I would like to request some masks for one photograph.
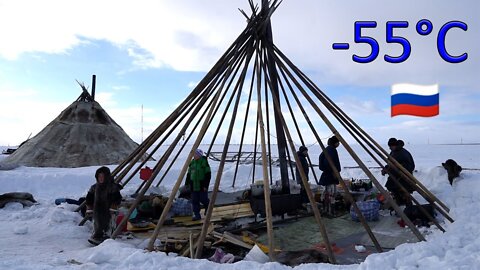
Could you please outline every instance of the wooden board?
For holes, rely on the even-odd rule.
[[[186,227],[164,226],[160,229],[160,230],[157,238],[161,240],[170,239],[188,239],[190,234],[190,233],[197,234],[201,231],[201,226]],[[150,238],[152,235],[152,231],[140,231],[138,232],[134,232],[134,235],[139,238]]]
[[[250,217],[255,215],[252,211],[248,202],[244,203],[236,204],[214,207],[212,215],[211,222],[216,223],[226,220],[230,220],[245,217]],[[203,224],[205,218],[203,215],[201,220],[192,221],[192,216],[180,216],[176,217],[173,217],[174,225],[166,225],[162,226],[161,232],[165,228],[183,226],[188,227],[199,226]],[[155,229],[156,225],[157,224],[151,223],[146,227],[137,227],[133,226],[129,221],[127,224],[127,230],[134,232],[140,232]]]
[[[133,232],[146,231],[150,230],[155,229],[156,225],[150,222],[146,227],[135,227],[129,220],[127,223],[127,230]]]
[[[251,209],[250,205],[247,201],[247,203],[233,204],[232,205],[218,206],[214,208],[212,213],[211,222],[217,222],[222,221],[226,219],[235,219],[243,217],[248,217],[255,216]],[[173,218],[175,225],[180,226],[193,226],[203,224],[204,217],[203,215],[201,220],[192,221],[192,217],[188,216],[180,216]]]
[[[199,225],[203,224],[203,220],[199,220],[193,221],[191,216],[180,216],[176,217],[173,217],[174,223],[175,225],[186,226],[192,226]]]
[[[213,210],[212,217],[212,221],[219,221],[226,217],[238,218],[243,217],[253,216],[254,214],[251,209],[250,205],[247,201],[246,203],[242,203],[233,205],[222,206],[216,207]]]

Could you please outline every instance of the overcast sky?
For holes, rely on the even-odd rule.
[[[249,13],[248,0],[162,1],[20,0],[0,0],[0,145],[17,145],[30,135],[34,136],[80,95],[80,89],[75,80],[91,85],[91,74],[97,74],[97,100],[117,123],[137,142],[141,140],[141,108],[143,104],[144,128],[146,134],[157,126],[188,94],[247,24],[238,7]],[[480,20],[478,14],[480,7],[479,1],[384,1],[378,0],[356,1],[284,0],[271,19],[275,44],[324,91],[372,136],[382,142],[392,136],[402,138],[408,143],[439,143],[480,142],[480,87],[478,82],[480,66]],[[405,116],[390,117],[390,87],[396,83],[438,84],[440,91],[440,116],[428,118]],[[352,61],[352,54],[367,56],[370,50],[367,44],[354,44],[354,21],[376,21],[378,25],[376,29],[364,29],[361,33],[376,38],[380,47],[379,57],[371,63],[361,64]],[[395,30],[394,34],[402,36],[409,40],[412,50],[410,57],[403,63],[393,64],[383,61],[384,54],[395,56],[401,54],[401,45],[385,43],[386,21],[408,21],[409,28]],[[468,54],[468,60],[458,64],[446,63],[437,52],[437,38],[439,30],[445,23],[455,20],[467,23],[468,31],[453,27],[446,35],[446,48],[451,55]],[[433,33],[421,37],[414,28],[420,19],[429,19],[433,24]],[[336,42],[349,42],[349,51],[334,51],[331,44]]]

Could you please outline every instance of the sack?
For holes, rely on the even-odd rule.
[[[357,205],[360,210],[367,221],[377,221],[379,218],[379,214],[380,204],[381,203],[376,200],[372,200],[368,201],[362,201],[356,202]],[[352,218],[353,221],[359,221],[358,217],[354,209],[353,204],[350,209],[350,214]]]
[[[408,206],[404,209],[404,213],[415,225],[420,226],[430,226],[427,224],[431,221],[430,220],[423,212],[420,208],[421,206],[430,216],[434,217],[435,215],[433,206],[429,204],[424,204],[420,205],[414,205]]]
[[[152,169],[147,166],[146,167],[141,169],[140,172],[140,179],[145,181],[149,180],[152,175],[153,171]]]

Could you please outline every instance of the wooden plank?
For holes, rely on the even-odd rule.
[[[214,215],[221,215],[225,213],[229,213],[244,212],[252,212],[251,208],[239,208],[235,209],[230,209],[218,211],[214,211],[213,214]]]
[[[250,204],[248,203],[241,203],[239,204],[235,204],[220,206],[215,207],[213,210],[214,212],[217,211],[221,211],[231,209],[248,208],[250,208]]]
[[[147,226],[143,227],[135,227],[129,220],[127,223],[127,230],[130,231],[134,232],[137,231],[147,231],[155,228],[156,226],[156,225],[150,222]]]
[[[219,238],[236,245],[247,249],[252,249],[253,247],[253,245],[248,244],[239,239],[234,235],[228,232],[220,233],[213,231],[213,236],[217,238]]]
[[[235,206],[221,207],[214,208],[213,213],[217,213],[226,211],[230,211],[247,210],[251,210],[250,204],[248,203],[244,203],[246,204],[240,204]]]
[[[253,211],[249,210],[243,210],[241,211],[226,211],[218,213],[213,214],[212,216],[215,217],[232,216],[243,215],[247,214],[248,215],[253,215]]]
[[[170,228],[175,230],[165,230],[164,231],[165,227],[162,227],[157,238],[161,240],[168,239],[188,239],[190,234],[192,233],[192,234],[196,235],[200,232],[201,228],[202,227],[199,226],[195,227],[188,227],[190,228],[182,227],[170,227]],[[153,232],[141,231],[143,232],[134,232],[134,235],[139,238],[149,238],[151,237]]]
[[[226,218],[231,218],[236,219],[236,218],[253,216],[254,214],[252,211],[249,203],[243,203],[239,204],[225,206],[215,207],[212,214],[211,222],[216,222],[224,220]],[[204,224],[202,220],[194,221],[190,220],[193,218],[190,216],[179,216],[173,218],[175,225],[192,226],[200,224]]]

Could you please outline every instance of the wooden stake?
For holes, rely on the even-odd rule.
[[[311,86],[311,91],[319,98],[322,103],[326,104],[327,108],[334,108],[353,124],[357,129],[361,133],[367,137],[385,156],[389,156],[387,152],[367,133],[362,129],[346,114],[326,95],[301,71],[276,47],[275,50],[282,58],[298,75],[305,83]],[[426,199],[431,200],[438,203],[448,212],[449,208],[433,194],[419,181],[412,175],[408,173],[413,180],[429,195]]]
[[[316,131],[311,121],[306,113],[297,96],[287,79],[284,72],[280,68],[280,72],[289,87],[290,91],[296,102],[298,106],[301,110],[314,135],[324,154],[335,176],[344,190],[348,200],[352,202],[352,206],[359,220],[364,227],[367,233],[374,244],[378,252],[384,252],[377,240],[366,220],[355,202],[355,201],[343,179],[340,174],[336,168],[334,163],[322,142],[320,137]],[[284,92],[286,100],[288,98]]]
[[[338,138],[340,142],[351,156],[357,163],[362,169],[379,191],[384,195],[387,200],[402,218],[419,240],[424,241],[426,240],[423,236],[414,225],[408,218],[394,201],[390,195],[383,187],[368,169],[362,161],[353,150],[340,134],[335,128],[325,115],[319,108],[310,96],[309,96],[298,82],[285,67],[281,61],[278,61],[278,64],[282,66],[282,68],[289,76],[320,117],[332,132]],[[297,72],[294,68],[293,70]],[[329,107],[326,108],[329,109]]]
[[[196,245],[197,249],[196,248],[195,258],[200,258],[202,254],[203,250],[203,245],[212,214],[217,195],[224,166],[226,156],[230,142],[232,132],[235,121],[239,103],[242,91],[241,90],[243,83],[248,67],[250,61],[253,54],[253,50],[249,50],[247,53],[247,58],[245,62],[244,68],[241,75],[240,74],[239,83],[235,86],[234,92],[237,92],[237,97],[235,105],[233,110],[229,128],[225,142],[223,151],[220,163],[218,169],[215,181],[213,190],[210,201],[200,235]]]
[[[271,261],[275,261],[274,237],[273,233],[272,212],[271,205],[269,179],[268,175],[267,160],[265,140],[264,125],[262,112],[261,99],[261,71],[259,66],[258,57],[255,62],[255,66],[257,77],[257,106],[258,128],[260,131],[260,140],[262,152],[263,181],[264,188],[264,192],[265,210],[267,221],[267,232],[268,238],[269,256]],[[258,52],[258,46],[257,49]]]
[[[163,210],[159,220],[153,233],[148,245],[147,249],[151,251],[154,249],[154,244],[160,230],[167,216],[177,192],[182,182],[195,151],[198,147],[208,127],[208,120],[212,117],[212,113],[218,99],[220,95],[221,91],[218,91],[214,97],[214,106],[212,106],[205,120],[199,135],[196,140],[188,156],[173,188],[172,189],[170,196]],[[195,114],[193,112],[191,119],[192,121]],[[181,133],[176,137],[180,138]],[[184,129],[185,130],[187,126],[185,126]]]
[[[320,232],[324,240],[326,245],[329,258],[331,262],[335,264],[336,262],[335,256],[334,256],[332,247],[328,238],[328,235],[325,226],[323,222],[319,211],[312,191],[306,178],[303,168],[300,167],[299,169],[301,177],[303,183],[309,200],[312,206],[312,209],[316,220],[319,225]],[[290,144],[290,146],[294,152],[295,148],[289,132],[282,114],[280,117],[281,122],[279,123],[284,125],[284,130]],[[298,158],[298,156],[295,151],[294,157],[297,164],[301,163]],[[279,99],[273,98],[275,107]],[[265,69],[265,66],[261,64],[262,68]],[[263,73],[267,74],[266,72]]]

